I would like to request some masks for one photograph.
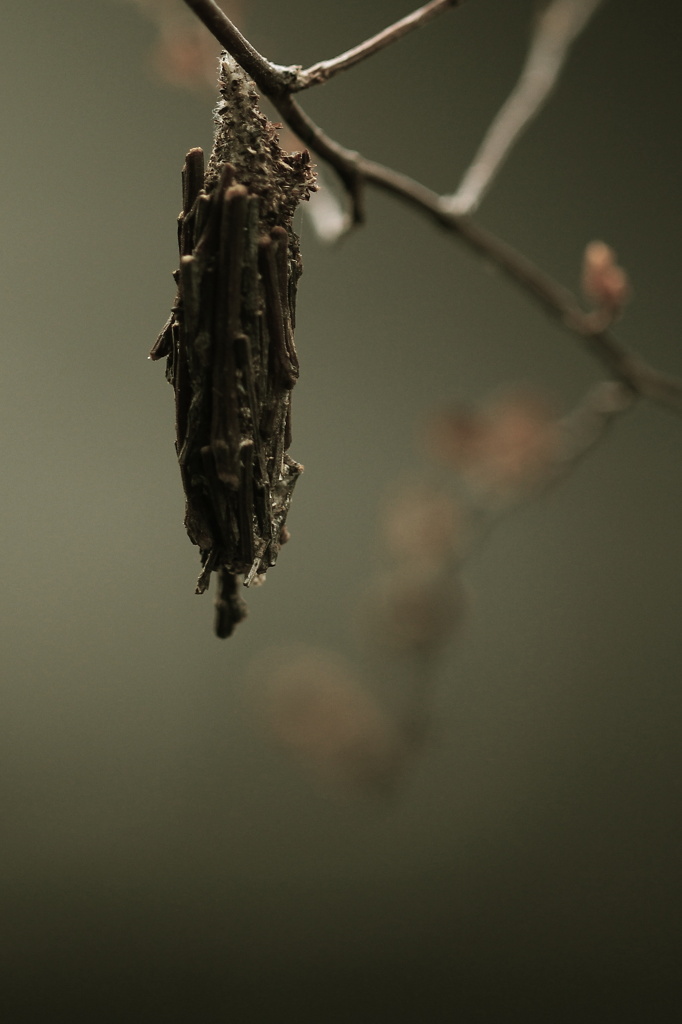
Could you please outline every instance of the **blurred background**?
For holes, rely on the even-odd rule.
[[[551,494],[506,518],[462,574],[469,611],[438,662],[427,739],[387,794],[350,783],[296,723],[273,737],[268,665],[285,666],[311,646],[335,661],[318,703],[357,676],[369,717],[400,708],[408,693],[404,661],[357,656],[357,617],[383,558],[376,517],[393,485],[421,478],[420,426],[438,408],[478,403],[510,383],[550,393],[559,412],[568,411],[601,376],[596,364],[529,301],[416,213],[380,193],[368,195],[368,225],[328,248],[303,217],[297,341],[303,374],[294,394],[294,457],[305,465],[288,520],[292,538],[232,639],[213,637],[211,597],[193,596],[199,556],[184,534],[171,390],[147,354],[172,302],[181,168],[187,148],[210,147],[212,95],[205,78],[158,73],[181,59],[144,4],[114,0],[4,0],[0,39],[2,260],[0,708],[0,1006],[9,1021],[349,1022],[676,1021],[680,1019],[681,578],[682,422],[643,403]],[[633,281],[634,299],[617,333],[659,368],[682,375],[679,341],[680,101],[677,4],[610,0],[579,40],[554,98],[516,150],[478,217],[573,288],[586,242],[601,237],[614,246]],[[444,191],[452,190],[521,65],[534,3],[475,0],[301,99],[306,109],[340,141]],[[241,23],[256,47],[277,62],[309,64],[353,45],[411,9],[400,0],[255,0],[241,5]]]

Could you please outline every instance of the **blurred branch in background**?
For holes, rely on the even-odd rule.
[[[396,724],[360,681],[356,670],[331,652],[307,646],[300,646],[264,655],[253,662],[250,672],[260,703],[261,718],[270,738],[318,779],[326,790],[350,795],[359,791],[382,796],[391,792],[406,763],[407,746]]]
[[[617,417],[630,410],[635,399],[630,390],[612,381],[596,385],[570,413],[559,417],[552,400],[535,389],[505,389],[474,408],[456,407],[434,413],[423,427],[409,479],[395,482],[388,490],[378,522],[378,560],[382,568],[360,593],[357,618],[367,679],[377,675],[399,681],[402,697],[391,715],[380,707],[360,679],[360,674],[328,652],[306,647],[257,660],[251,676],[267,694],[262,721],[272,739],[329,789],[380,795],[394,791],[433,732],[434,696],[439,677],[439,658],[465,626],[470,604],[463,574],[470,559],[478,553],[500,521],[557,485],[602,438]]]
[[[453,213],[466,214],[474,212],[489,188],[514,144],[548,99],[558,79],[572,43],[577,38],[603,0],[551,0],[537,18],[526,60],[516,86],[492,122],[455,195],[443,198]]]

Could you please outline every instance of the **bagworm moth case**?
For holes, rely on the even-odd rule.
[[[212,572],[217,572],[216,633],[228,637],[247,611],[236,587],[255,583],[275,561],[286,535],[285,522],[294,486],[302,467],[287,454],[291,441],[291,392],[300,372],[294,341],[296,287],[302,269],[298,239],[291,226],[294,211],[316,186],[308,152],[285,154],[278,145],[275,128],[259,111],[256,91],[246,75],[227,54],[223,54],[213,150],[205,173],[202,150],[193,148],[187,155],[183,173],[183,207],[177,224],[181,266],[175,275],[178,289],[172,312],[149,357],[155,360],[167,356],[167,378],[174,388],[176,409],[176,448],[186,500],[185,525],[190,539],[200,547],[202,570],[197,583],[197,594],[207,590]]]

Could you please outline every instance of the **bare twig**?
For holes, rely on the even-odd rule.
[[[371,160],[343,146],[323,132],[293,98],[300,69],[272,64],[256,51],[212,0],[184,0],[269,98],[284,120],[301,141],[335,169],[349,194],[355,224],[363,221],[363,191],[366,183],[389,192],[429,215],[441,226],[454,234],[540,302],[548,313],[581,339],[611,374],[635,393],[667,407],[682,415],[682,381],[658,371],[628,352],[591,313],[585,312],[573,294],[511,246],[454,209],[452,196],[441,196],[408,176]],[[552,44],[543,43],[544,60],[552,54],[550,81],[542,98],[548,93],[561,66],[566,50],[601,0],[552,0],[543,17],[543,23],[557,19],[551,34]]]
[[[465,0],[431,0],[431,1],[362,43],[346,51],[335,58],[319,62],[300,72],[295,89],[301,90],[317,84],[322,84],[338,72],[346,69],[369,57],[398,40],[410,32],[422,26],[449,8],[461,5]]]
[[[470,219],[451,213],[447,200],[406,176],[356,155],[354,165],[358,177],[396,195],[431,214],[438,224],[457,235],[472,249],[486,259],[540,302],[548,313],[571,332],[581,338],[592,353],[611,373],[635,392],[682,415],[682,380],[657,371],[642,360],[628,352],[607,330],[601,328],[599,318],[583,310],[574,294],[562,285],[516,249]]]
[[[262,56],[242,34],[231,20],[213,0],[184,0],[217,40],[225,48],[271,100],[277,96],[305,89],[324,82],[340,71],[352,66],[401,38],[406,34],[431,20],[450,7],[461,5],[465,0],[433,0],[381,32],[333,59],[319,62],[304,70],[299,66],[287,66],[275,64]]]
[[[492,122],[456,193],[448,198],[450,209],[459,214],[471,213],[477,208],[514,144],[545,103],[555,85],[572,44],[603,0],[552,0],[537,20],[525,63],[517,84]]]
[[[217,40],[231,55],[250,76],[266,96],[272,98],[284,92],[292,91],[297,75],[297,69],[279,65],[269,61],[259,53],[213,0],[184,0]]]

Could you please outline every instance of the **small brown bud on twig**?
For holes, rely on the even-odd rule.
[[[294,758],[313,772],[321,781],[346,790],[380,790],[390,783],[402,766],[404,749],[397,730],[369,693],[356,681],[350,668],[327,651],[304,647],[259,660],[253,675],[264,675],[265,693],[264,717],[271,737]]]
[[[618,264],[616,254],[612,248],[602,241],[592,241],[586,247],[583,259],[582,276],[582,287],[585,295],[593,301],[599,309],[609,314],[611,319],[619,315],[630,296],[631,290],[628,276],[625,270]]]

